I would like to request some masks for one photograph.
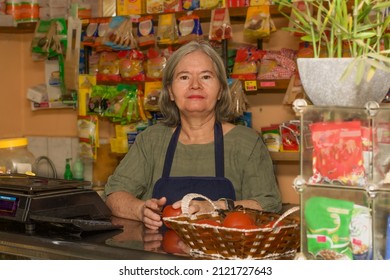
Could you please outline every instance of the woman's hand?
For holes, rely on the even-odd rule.
[[[150,229],[155,230],[161,227],[163,224],[161,217],[161,211],[163,207],[166,203],[166,199],[167,198],[163,197],[159,199],[157,199],[153,198],[145,201],[145,202],[142,207],[141,211],[142,215],[142,221],[145,225],[146,227]]]

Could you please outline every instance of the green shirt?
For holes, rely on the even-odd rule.
[[[225,177],[231,181],[236,192],[236,200],[252,199],[257,201],[265,211],[279,212],[281,208],[281,198],[274,173],[272,161],[264,143],[256,131],[247,127],[239,125],[230,130],[224,137]],[[118,191],[126,191],[143,200],[151,198],[154,186],[157,180],[161,178],[167,148],[173,133],[173,129],[159,123],[148,128],[137,136],[136,140],[111,176],[108,179],[105,189],[105,195]],[[178,142],[173,161],[170,176],[215,176],[214,143],[185,145]]]

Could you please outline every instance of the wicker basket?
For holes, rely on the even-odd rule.
[[[209,219],[221,222],[226,211],[218,209],[214,203],[206,197],[198,194],[189,194],[184,197],[182,201],[182,215],[175,217],[168,217],[163,220],[179,235],[182,240],[190,249],[190,254],[195,257],[217,259],[280,259],[292,257],[296,254],[300,244],[300,220],[298,216],[288,216],[299,210],[299,207],[291,208],[282,215],[250,209],[232,210],[235,211],[243,211],[253,216],[259,228],[253,229],[238,229],[206,224],[197,224],[197,221],[204,219]],[[188,215],[188,209],[191,199],[200,198],[207,200],[213,205],[214,209],[211,213]],[[265,225],[273,221],[273,226],[261,228],[261,225]]]

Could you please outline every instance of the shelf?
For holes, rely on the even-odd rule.
[[[284,94],[289,86],[290,80],[282,79],[284,80],[243,80],[243,86],[244,92],[248,95],[253,95],[263,93],[280,93]]]
[[[16,26],[0,26],[0,33],[17,34],[21,34],[34,33],[36,25],[36,22],[30,22],[26,23],[20,23]]]
[[[33,33],[35,30],[36,22],[29,22],[27,23],[19,23],[16,27],[12,26],[0,26],[0,33],[11,33],[18,34]],[[232,23],[238,23],[242,24],[245,20],[248,7],[239,7],[237,8],[230,8],[229,11],[230,19]],[[195,10],[190,12],[199,16],[201,22],[206,21],[210,21],[211,17],[211,10],[202,10],[198,9],[200,10]],[[278,11],[278,6],[274,5],[270,5],[270,13],[272,17],[278,17],[283,15]],[[174,12],[177,18],[189,13],[188,11],[180,11],[178,12]],[[153,18],[157,25],[159,14],[153,14]],[[140,16],[145,16],[150,14],[144,14]],[[287,9],[282,10],[287,13]],[[88,23],[88,19],[83,21]]]
[[[278,162],[299,162],[299,152],[270,152],[271,157],[273,161]]]

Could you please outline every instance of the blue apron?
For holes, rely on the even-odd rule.
[[[152,197],[157,198],[166,197],[167,201],[166,205],[170,205],[177,201],[181,200],[187,193],[196,193],[204,195],[214,201],[223,198],[235,200],[236,197],[234,188],[230,180],[224,177],[224,148],[222,127],[220,123],[216,122],[214,130],[215,169],[216,177],[208,176],[192,176],[170,177],[170,173],[173,160],[181,128],[181,125],[178,126],[173,134],[168,147],[165,159],[162,177],[157,181],[154,187]]]

